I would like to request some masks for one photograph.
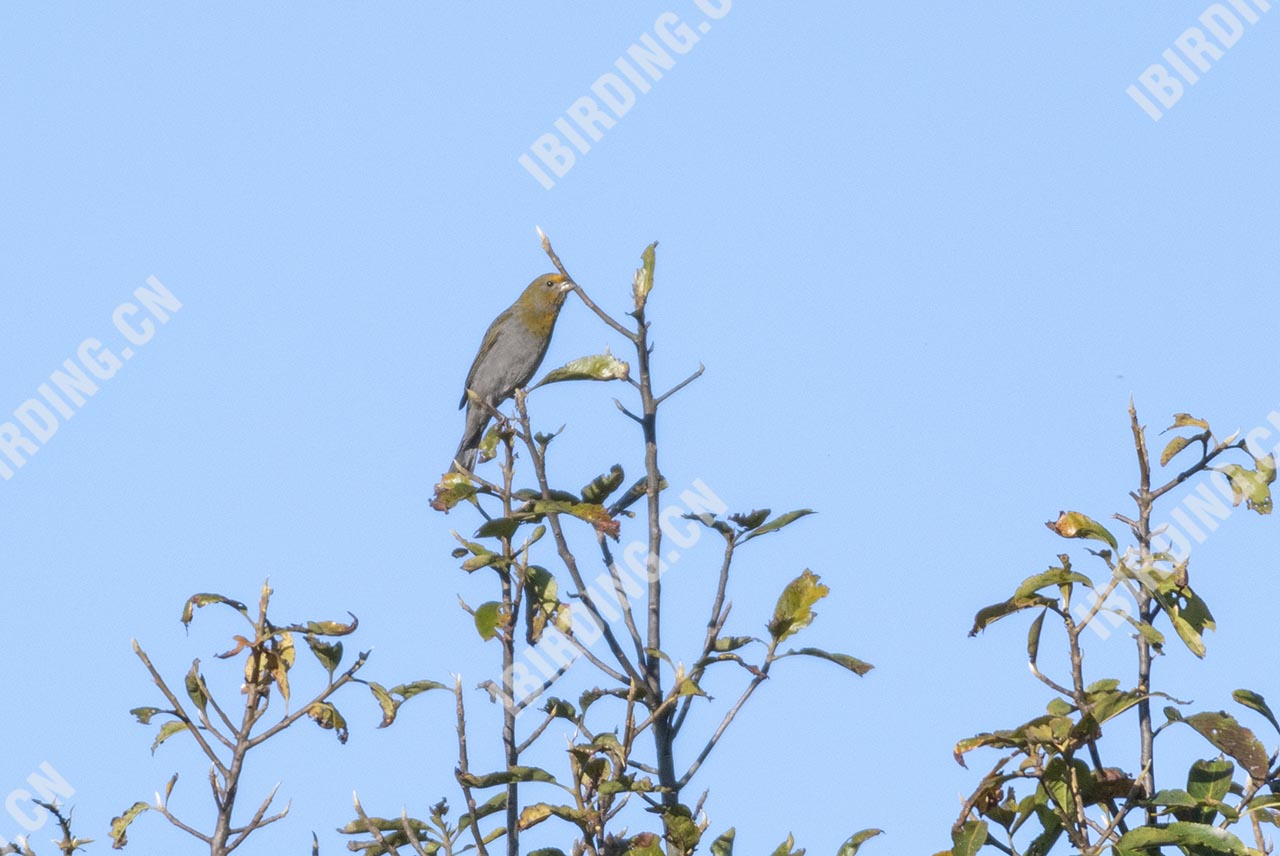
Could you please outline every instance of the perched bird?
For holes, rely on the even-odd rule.
[[[473,470],[479,445],[491,416],[491,410],[513,396],[515,390],[528,384],[545,356],[559,312],[574,283],[559,273],[542,275],[529,284],[517,300],[494,320],[486,332],[468,375],[459,409],[466,407],[465,429],[454,460],[467,470]],[[468,389],[489,407],[472,400],[467,393]]]

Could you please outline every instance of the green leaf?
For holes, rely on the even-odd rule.
[[[693,678],[689,677],[682,678],[678,672],[677,680],[673,682],[677,688],[676,697],[696,696],[709,698]]]
[[[609,510],[598,504],[571,502],[556,500],[534,500],[532,511],[537,514],[567,514],[591,524],[594,528],[615,540],[619,538],[620,522],[616,520]]]
[[[450,472],[443,475],[440,482],[436,485],[433,497],[429,504],[435,510],[447,513],[452,508],[465,501],[471,500],[479,493],[476,485],[472,483],[468,477],[459,472]]]
[[[1277,475],[1277,462],[1274,453],[1272,453],[1260,458],[1255,458],[1258,476],[1268,485],[1275,482]]]
[[[1048,610],[1042,610],[1033,622],[1028,631],[1027,651],[1030,664],[1036,664],[1038,657],[1038,651],[1044,620]]]
[[[1170,619],[1179,637],[1193,654],[1200,658],[1204,657],[1207,650],[1203,641],[1203,632],[1208,629],[1216,629],[1216,624],[1207,605],[1189,586],[1175,587],[1171,584],[1157,586],[1153,594]]]
[[[690,815],[689,809],[681,805],[663,809],[662,816],[664,827],[664,837],[668,844],[668,854],[691,854],[700,842],[702,830]]]
[[[136,717],[138,723],[146,725],[150,724],[151,719],[158,713],[170,713],[157,707],[137,707],[139,708],[130,709],[129,713]]]
[[[1118,614],[1139,632],[1139,633],[1157,652],[1161,652],[1166,640],[1164,634],[1159,630],[1149,623],[1137,619],[1122,611],[1109,609],[1106,611]]]
[[[460,567],[463,570],[470,573],[485,567],[500,564],[502,558],[498,553],[486,552],[471,557],[464,561]]]
[[[127,845],[127,828],[139,815],[152,808],[149,804],[140,801],[135,803],[119,816],[112,819],[110,827],[110,836],[113,842],[113,849],[121,849]]]
[[[311,634],[307,634],[305,638],[309,648],[329,674],[331,680],[333,674],[340,665],[343,655],[343,645],[341,641],[331,643],[325,642]]]
[[[476,608],[474,615],[475,625],[482,639],[486,641],[493,639],[497,636],[499,624],[505,622],[506,616],[503,604],[495,601],[489,601]]]
[[[742,529],[750,530],[760,526],[768,517],[770,510],[766,508],[752,511],[744,514],[730,514],[729,520]]]
[[[496,795],[477,807],[473,817],[470,811],[459,818],[458,831],[465,831],[477,819],[482,819],[495,813],[505,810],[507,803],[507,794],[505,791]]]
[[[1061,512],[1058,520],[1045,523],[1050,530],[1065,538],[1080,538],[1096,540],[1109,544],[1114,551],[1119,548],[1114,536],[1103,526],[1087,516],[1078,512]]]
[[[328,702],[314,702],[307,709],[307,715],[321,727],[326,730],[334,730],[339,742],[345,744],[348,738],[348,729],[345,719],[334,705]]]
[[[211,604],[220,603],[231,607],[239,612],[247,618],[249,614],[246,606],[242,603],[217,594],[209,593],[199,593],[190,597],[184,605],[181,620],[184,625],[189,625],[193,618],[194,610]]]
[[[653,286],[656,260],[655,249],[657,245],[656,241],[646,247],[641,256],[642,266],[635,271],[633,283],[633,294],[635,309],[638,313],[643,310],[647,302],[647,298]]]
[[[988,824],[984,821],[966,821],[961,828],[952,832],[953,847],[951,851],[952,856],[974,856],[985,845],[988,835]]]
[[[400,695],[405,701],[421,693],[433,690],[442,689],[449,689],[446,685],[436,681],[425,679],[395,686],[389,690],[390,693]]]
[[[1075,711],[1075,706],[1060,697],[1055,697],[1049,701],[1046,707],[1046,712],[1053,717],[1063,717]]]
[[[732,636],[730,637],[717,637],[713,646],[713,651],[722,653],[736,650],[756,640],[752,637],[746,636]]]
[[[608,512],[611,517],[615,517],[624,511],[647,494],[647,476],[643,476],[635,482],[616,500],[608,508]],[[659,492],[667,490],[668,484],[665,477],[660,479],[658,488]]]
[[[518,823],[518,829],[522,831],[530,828],[553,816],[565,820],[583,827],[584,812],[567,805],[554,805],[546,803],[535,803],[527,806],[520,813]]]
[[[553,488],[548,491],[550,500],[568,503],[572,504],[579,501],[579,497],[568,491]],[[523,501],[532,503],[544,499],[541,491],[528,488],[524,488],[515,491],[514,496]]]
[[[1280,805],[1280,794],[1268,794],[1258,795],[1251,799],[1246,807],[1244,807],[1244,813],[1247,813],[1261,810],[1265,808],[1274,808]]]
[[[652,793],[657,789],[648,776],[636,781],[630,776],[623,775],[619,778],[602,782],[597,789],[597,794],[608,795],[628,792],[635,793]]]
[[[569,701],[556,697],[550,697],[542,707],[542,711],[553,717],[566,719],[572,722],[576,722],[578,718],[578,713],[576,707]]]
[[[442,689],[449,689],[446,685],[436,681],[426,679],[399,685],[390,689],[390,693],[401,695],[405,701],[421,693],[433,690]]]
[[[1045,715],[1035,718],[1015,728],[986,732],[958,741],[953,751],[953,757],[962,766],[967,766],[963,759],[964,754],[981,747],[1008,748],[1024,748],[1030,743],[1042,743],[1052,741],[1065,742],[1072,726],[1071,720],[1064,716]]]
[[[591,504],[602,504],[615,491],[620,487],[624,479],[624,471],[620,465],[614,464],[608,472],[597,477],[588,484],[582,488],[581,495],[584,502]]]
[[[478,447],[478,458],[480,462],[486,462],[496,457],[499,443],[503,441],[504,435],[511,436],[509,426],[504,421],[499,421],[490,427],[484,434]],[[473,398],[472,392],[468,389],[468,399]]]
[[[1201,802],[1183,789],[1167,789],[1157,792],[1150,800],[1152,805],[1179,808],[1194,808],[1200,806]]]
[[[1165,826],[1145,826],[1129,830],[1114,845],[1117,856],[1136,856],[1141,853],[1154,854],[1163,846],[1179,846],[1198,854],[1227,854],[1231,856],[1249,856],[1250,852],[1243,842],[1229,832],[1211,825],[1185,822],[1175,822]]]
[[[154,754],[158,747],[175,734],[188,730],[189,726],[184,722],[175,720],[163,724],[160,729],[155,739],[151,748],[151,753]]]
[[[1226,796],[1230,789],[1235,768],[1231,762],[1223,759],[1200,760],[1193,763],[1188,773],[1187,791],[1200,802],[1219,802]]]
[[[202,713],[205,712],[209,701],[202,678],[199,672],[199,660],[195,659],[185,678],[185,688],[189,697],[195,703]]]
[[[661,838],[653,833],[645,832],[633,837],[628,843],[627,856],[665,856],[661,844]]]
[[[540,768],[525,766],[513,766],[505,770],[482,775],[468,774],[458,774],[457,778],[461,784],[474,788],[486,788],[518,782],[534,782],[555,783],[555,778],[548,772]]]
[[[362,834],[368,832],[370,827],[385,833],[388,832],[403,831],[405,824],[414,832],[420,834],[419,841],[428,841],[432,828],[427,822],[412,817],[404,818],[400,817],[388,818],[370,815],[366,820],[361,819],[353,820],[336,831],[348,835]],[[464,815],[460,820],[459,829],[464,829],[469,825],[468,816]]]
[[[992,623],[1017,612],[1031,608],[1056,606],[1057,601],[1053,599],[1039,595],[1023,598],[1015,598],[983,608],[975,615],[974,624],[968,635],[972,638]]]
[[[800,856],[804,853],[803,849],[796,851],[793,850],[794,844],[794,836],[789,834],[787,840],[778,846],[773,852],[772,856]]]
[[[710,850],[712,856],[732,856],[734,840],[736,833],[735,828],[730,828],[711,843]]]
[[[845,842],[841,846],[837,852],[836,856],[855,856],[863,843],[870,839],[879,835],[883,834],[883,830],[872,828],[868,828],[856,833]]]
[[[379,683],[370,681],[367,685],[379,704],[383,714],[383,719],[378,728],[387,727],[394,721],[400,702],[393,698],[387,690]]]
[[[1059,586],[1074,583],[1083,583],[1093,589],[1093,584],[1090,578],[1084,575],[1061,568],[1055,567],[1041,573],[1026,578],[1015,592],[1013,599],[1020,599],[1029,597],[1041,589],[1053,585]]]
[[[766,523],[755,528],[742,537],[739,543],[744,543],[756,537],[778,531],[796,520],[816,512],[810,509],[799,509],[780,515]]]
[[[853,672],[858,676],[862,676],[874,669],[873,665],[865,662],[846,654],[828,652],[817,648],[806,647],[801,649],[788,651],[783,656],[792,656],[799,655],[817,657],[837,664]]]
[[[577,358],[550,372],[532,386],[530,390],[552,383],[568,381],[601,381],[626,380],[629,376],[629,364],[607,353]]]
[[[391,725],[395,720],[399,707],[410,698],[426,691],[449,688],[444,684],[429,680],[420,680],[388,689],[376,682],[371,681],[366,684],[379,704],[383,714],[383,719],[377,728],[385,728]]]
[[[474,537],[483,538],[487,537],[504,538],[511,538],[523,521],[509,517],[499,517],[488,520],[477,529]]]
[[[727,538],[732,539],[738,532],[731,524],[725,521],[717,519],[715,515],[708,512],[702,512],[697,514],[689,513],[681,515],[683,519],[693,520],[703,525],[716,531]]]
[[[1184,717],[1182,721],[1193,728],[1218,749],[1241,764],[1256,781],[1264,781],[1267,777],[1269,765],[1266,749],[1251,730],[1241,725],[1230,715],[1222,711],[1199,713]]]
[[[1244,689],[1238,689],[1232,693],[1233,699],[1240,704],[1261,714],[1269,721],[1276,730],[1280,732],[1280,724],[1262,696],[1250,690]]]
[[[815,616],[811,606],[829,593],[829,588],[819,582],[819,576],[807,569],[802,574],[787,585],[778,599],[773,616],[767,626],[775,643],[782,641],[810,624]]]
[[[351,635],[358,627],[358,620],[352,615],[352,622],[346,623],[331,620],[317,621],[308,621],[305,625],[307,632],[318,635],[327,636],[336,636]]]
[[[1141,693],[1134,691],[1120,691],[1116,690],[1088,693],[1090,710],[1097,723],[1100,724],[1109,720],[1140,703],[1145,696]]]
[[[1226,464],[1219,467],[1212,467],[1216,471],[1222,473],[1229,479],[1233,493],[1233,506],[1238,506],[1243,499],[1248,508],[1262,514],[1271,514],[1272,502],[1269,485],[1275,478],[1274,468],[1265,473],[1249,470],[1237,464]]]
[[[548,611],[553,611],[559,606],[558,591],[558,583],[555,578],[546,568],[536,565],[530,565],[525,572],[526,593],[538,606]]]

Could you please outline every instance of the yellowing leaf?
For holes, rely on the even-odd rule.
[[[499,602],[491,601],[483,604],[476,608],[474,615],[475,625],[482,639],[487,641],[496,637],[498,633],[499,625],[505,622],[506,617],[503,605]]]
[[[322,729],[333,730],[341,743],[346,744],[348,737],[348,731],[346,721],[335,706],[327,702],[315,702],[307,708],[307,713]]]
[[[633,283],[633,297],[636,311],[641,311],[645,306],[649,294],[653,286],[656,257],[655,258],[656,241],[646,247],[642,254],[642,266],[636,270]]]
[[[1198,427],[1209,431],[1209,424],[1204,420],[1195,417],[1186,413],[1176,413],[1175,420],[1168,430],[1184,427]]]
[[[550,372],[534,385],[531,389],[553,383],[567,381],[601,381],[626,380],[629,376],[629,364],[607,353],[581,357],[567,363],[563,366]]]
[[[1198,438],[1197,437],[1175,436],[1167,445],[1161,455],[1160,462],[1162,466],[1167,465],[1170,460]]]
[[[138,815],[152,808],[149,804],[140,801],[135,803],[121,815],[112,819],[110,829],[110,836],[113,841],[113,849],[123,849],[128,843],[126,831],[128,827]]]
[[[807,569],[801,575],[788,584],[778,599],[772,619],[768,623],[767,627],[775,642],[780,642],[809,625],[815,616],[811,606],[829,593],[829,588],[819,582],[819,576]]]
[[[1116,538],[1104,527],[1084,514],[1073,512],[1060,512],[1059,519],[1044,524],[1051,530],[1065,538],[1081,538],[1097,540],[1107,543],[1113,550],[1118,549]]]

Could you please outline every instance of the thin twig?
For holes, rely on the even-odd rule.
[[[637,340],[636,335],[615,320],[595,304],[569,273],[553,249],[548,237],[541,229],[536,228],[541,240],[542,248],[560,273],[575,284],[574,290],[587,306],[609,326],[629,340],[633,342]]]
[[[700,377],[705,372],[705,366],[700,363],[698,370],[669,390],[656,398],[655,403],[659,405]]]
[[[636,649],[637,661],[642,661],[645,655],[643,639],[635,623],[633,611],[629,597],[615,559],[603,533],[597,532],[597,539],[605,566],[609,572],[622,611],[624,622]]]
[[[681,789],[686,786],[713,750],[727,729],[746,702],[759,686],[766,679],[772,660],[767,658],[761,670],[761,674],[752,680],[734,705],[726,714],[717,728],[686,772],[678,781],[677,788]]]
[[[457,773],[457,779],[462,790],[472,819],[471,827],[478,855],[487,856],[487,850],[478,823],[476,802],[470,786],[465,783],[464,779],[469,773],[469,768],[464,703],[460,677],[455,677],[455,687],[457,730],[459,749],[459,765]]]
[[[182,707],[176,696],[170,689],[153,665],[146,653],[134,639],[133,646],[134,651],[151,675],[154,681],[168,701],[173,705],[175,715],[188,726],[188,730],[207,757],[215,764],[223,775],[227,775],[227,769],[217,754],[201,734],[199,729]]]

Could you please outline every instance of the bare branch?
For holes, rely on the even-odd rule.
[[[615,397],[613,400],[618,409],[625,415],[637,423],[643,425],[643,420],[629,410]]]
[[[153,665],[145,652],[134,639],[133,646],[134,651],[151,675],[154,681],[168,701],[173,705],[176,715],[188,726],[188,730],[207,757],[215,764],[223,775],[227,775],[227,769],[217,754],[205,739],[196,725],[185,711],[175,695]]]
[[[636,341],[636,335],[614,319],[595,304],[576,281],[568,272],[555,252],[548,237],[539,227],[537,231],[540,237],[542,248],[558,271],[575,284],[574,290],[588,307],[609,326],[632,342]]]
[[[716,730],[700,752],[695,760],[677,783],[677,787],[682,789],[686,786],[713,750],[729,726],[742,708],[761,683],[766,679],[770,661],[767,660],[762,670],[762,674],[751,681],[732,708],[727,712]]]
[[[455,686],[457,730],[459,749],[459,765],[456,777],[464,795],[472,820],[471,827],[478,855],[487,856],[488,852],[479,828],[476,802],[470,786],[465,783],[465,778],[469,773],[469,766],[464,703],[460,677],[455,677]]]
[[[705,372],[705,366],[700,363],[698,370],[669,390],[656,398],[655,402],[656,406],[661,404],[670,397],[681,390],[700,377]]]

